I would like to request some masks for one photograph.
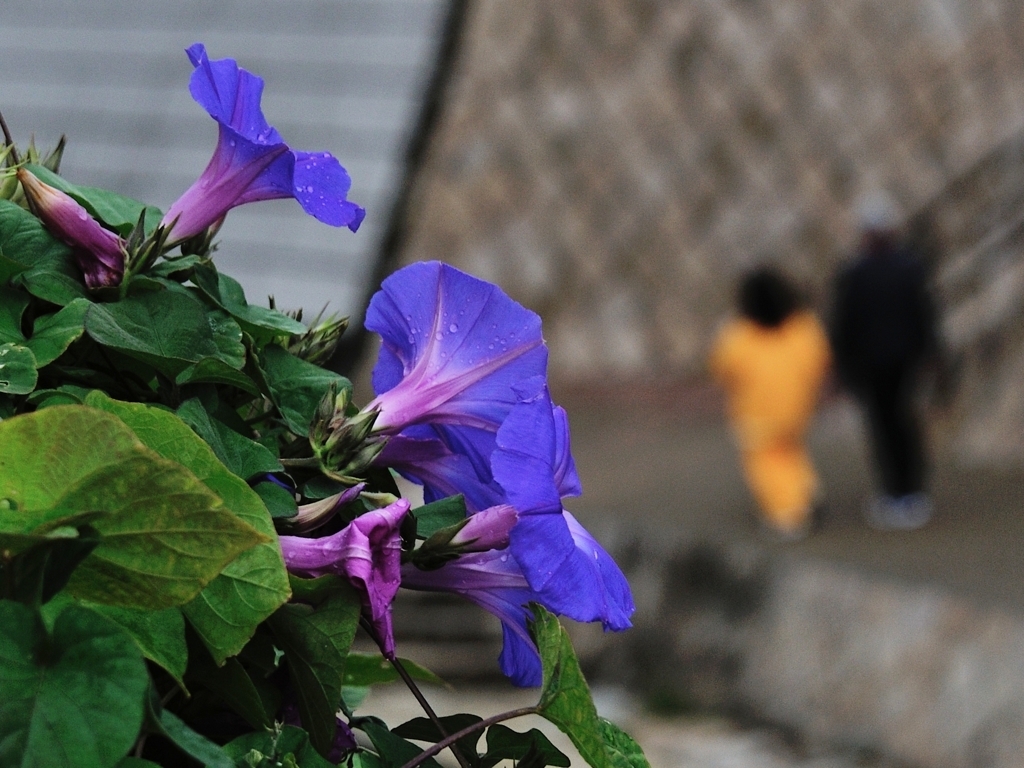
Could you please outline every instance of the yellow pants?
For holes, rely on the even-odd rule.
[[[749,486],[767,521],[775,527],[785,531],[793,531],[808,522],[818,484],[817,478],[805,447],[800,441],[784,441],[742,451],[742,461]]]

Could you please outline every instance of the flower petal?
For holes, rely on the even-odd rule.
[[[352,183],[349,175],[337,159],[327,152],[315,153],[293,151],[295,161],[292,193],[305,211],[320,221],[333,226],[346,226],[355,233],[365,216],[365,209],[345,199]]]
[[[428,571],[422,571],[409,564],[402,567],[402,585],[408,589],[452,592],[463,596],[499,618],[503,627],[504,644],[499,660],[502,671],[518,686],[535,686],[541,683],[541,667],[539,654],[531,639],[526,626],[528,612],[526,607],[529,602],[539,600],[539,596],[529,588],[516,560],[504,551],[492,550],[487,552],[462,556],[439,569]]]
[[[465,497],[468,511],[478,511],[502,502],[504,495],[498,486],[481,482],[466,456],[454,453],[438,438],[419,439],[402,435],[391,437],[375,463],[394,469],[411,481],[423,486],[425,502],[429,503],[452,495],[461,494]]]
[[[286,568],[300,575],[315,577],[330,573],[345,576],[359,591],[374,627],[383,652],[390,659],[394,653],[394,642],[391,624],[391,604],[401,582],[400,560],[401,552],[400,524],[411,506],[407,500],[401,499],[387,507],[365,513],[340,531],[330,536],[316,539],[283,535],[279,537]]]
[[[230,127],[250,141],[267,145],[283,144],[284,140],[276,130],[268,124],[262,112],[261,103],[264,82],[262,78],[239,67],[234,59],[228,58],[210,61],[203,43],[195,43],[185,51],[195,68],[190,79],[189,89],[193,97],[217,122]]]
[[[408,266],[387,278],[367,309],[365,327],[380,334],[384,344],[372,379],[378,396],[367,408],[378,407],[377,431],[398,432],[410,425],[427,422],[496,431],[515,402],[511,386],[521,379],[545,373],[547,357],[538,316],[510,299],[497,287],[439,262],[422,262]]]

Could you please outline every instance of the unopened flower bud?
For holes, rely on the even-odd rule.
[[[123,242],[119,236],[103,227],[89,215],[85,208],[67,194],[43,182],[25,167],[20,167],[16,173],[31,209],[53,235],[73,249],[73,254],[84,275],[86,285],[91,288],[120,285],[124,275],[125,255]]]

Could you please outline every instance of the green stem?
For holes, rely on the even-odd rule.
[[[482,720],[446,737],[421,753],[400,768],[415,768],[424,762],[450,746],[460,739],[477,731],[483,730],[496,723],[532,714],[539,714],[540,707],[535,705],[498,714]]]
[[[430,720],[443,738],[447,738],[447,733],[436,714],[402,663],[393,655],[388,656],[385,652],[383,643],[372,625],[366,618],[361,616],[360,623],[363,628],[377,644],[393,666],[414,696]],[[452,753],[462,768],[472,768],[453,741],[450,745]]]
[[[2,130],[5,143],[12,148],[11,149],[9,157],[13,161],[13,165],[17,165],[19,161],[16,149],[14,147],[14,141],[2,113],[0,113],[0,130]]]

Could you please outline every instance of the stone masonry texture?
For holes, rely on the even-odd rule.
[[[964,414],[976,451],[993,455],[1024,454],[1019,441],[978,438],[984,421],[1005,424],[1010,412],[1024,425],[1011,373],[1024,369],[1020,343],[999,336],[1018,320],[1022,284],[1014,226],[1020,224],[1024,95],[1024,6],[1010,0],[832,0],[602,0],[550,3],[533,0],[473,0],[468,7],[461,47],[425,163],[413,181],[402,262],[439,258],[502,285],[512,296],[542,314],[552,355],[552,376],[564,382],[684,378],[700,373],[714,329],[731,307],[736,278],[754,263],[777,262],[804,287],[814,307],[826,312],[831,275],[856,247],[856,201],[874,190],[888,190],[909,223],[925,224],[955,361],[971,386],[985,388],[993,412]],[[995,369],[990,365],[992,332],[1001,338]],[[1014,284],[993,296],[1005,273]]]

